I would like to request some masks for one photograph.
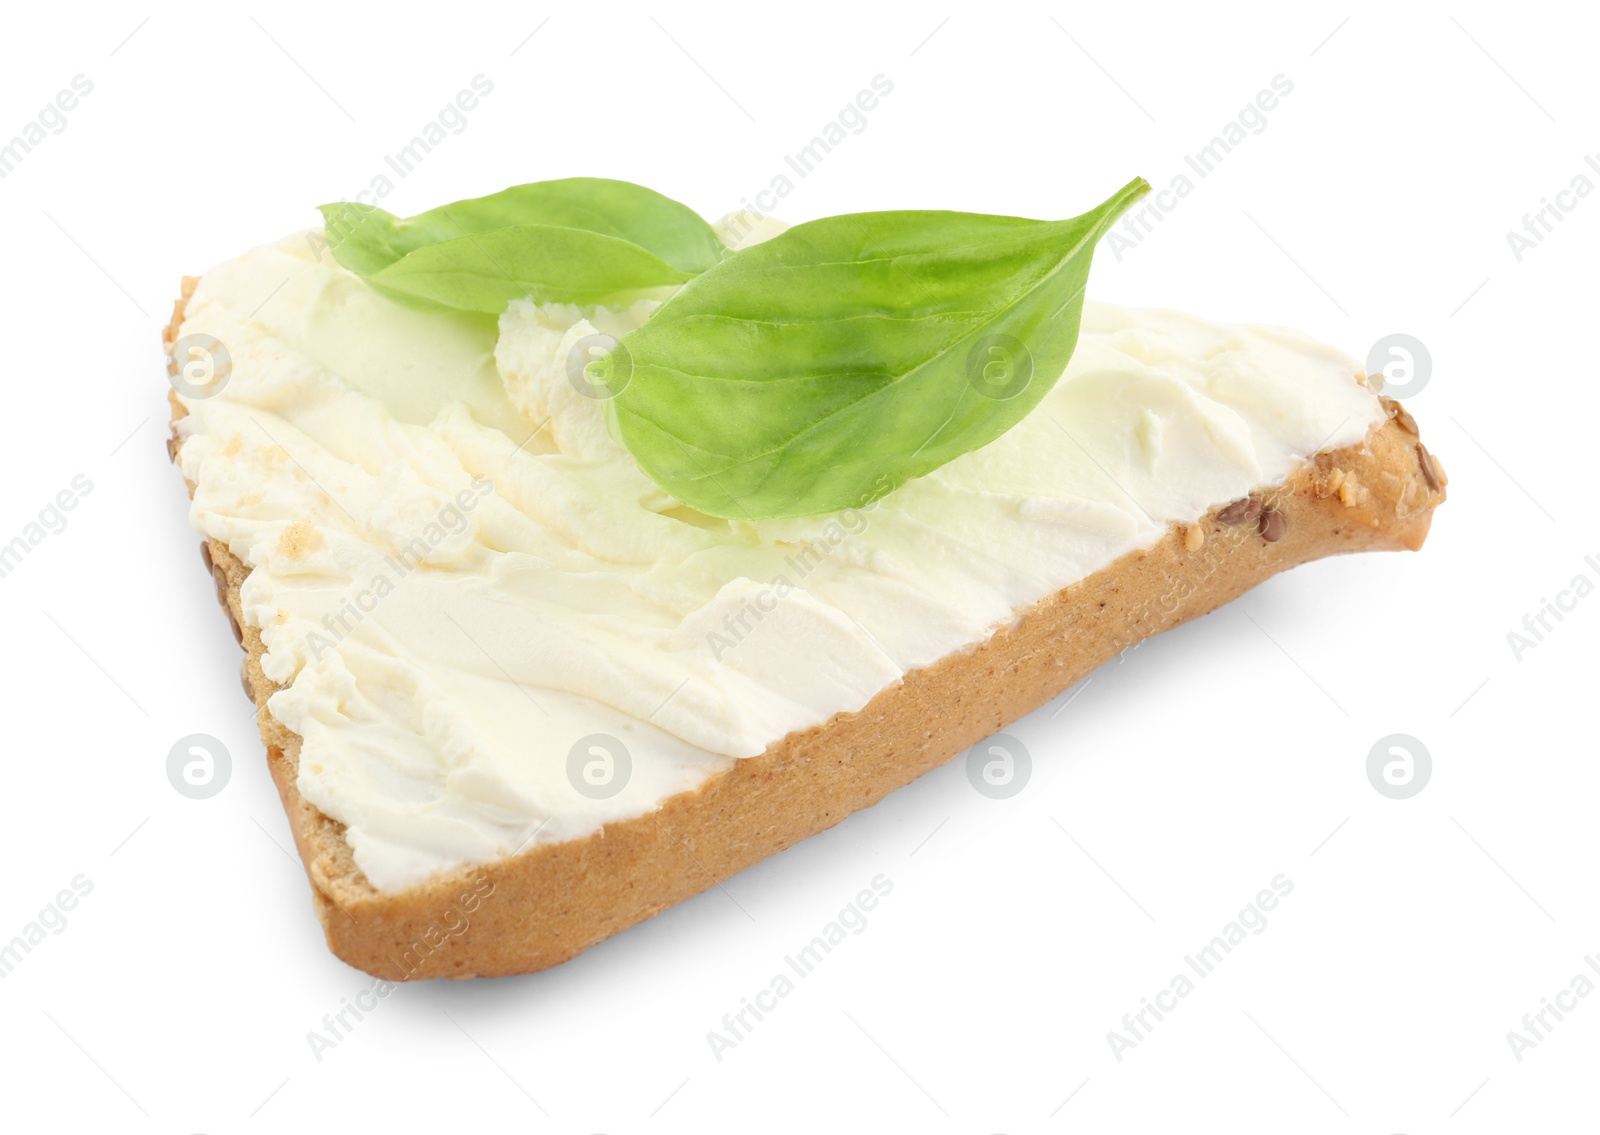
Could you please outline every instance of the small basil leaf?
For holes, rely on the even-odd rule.
[[[403,241],[421,232],[440,240],[517,225],[546,225],[576,229],[615,237],[645,249],[687,275],[698,274],[720,261],[726,250],[709,224],[690,208],[655,191],[625,181],[580,177],[539,182],[516,186],[489,196],[461,201],[421,214],[400,224]]]
[[[338,262],[358,274],[369,275],[421,248],[467,236],[515,226],[539,225],[574,229],[612,237],[637,245],[689,276],[705,270],[718,261],[726,251],[710,225],[691,209],[650,189],[627,182],[597,178],[570,178],[519,185],[488,196],[459,201],[404,219],[371,205],[345,202],[321,206],[330,245]]]
[[[340,264],[359,275],[367,276],[398,260],[405,252],[395,244],[395,226],[401,222],[399,218],[378,207],[354,202],[339,202],[318,207],[324,218],[324,233],[329,247]]]
[[[724,260],[684,286],[599,367],[617,392],[606,404],[614,428],[646,472],[666,490],[703,513],[729,518],[789,517],[862,506],[910,479],[994,440],[1026,416],[1062,374],[1076,344],[1084,289],[1094,246],[1107,229],[1150,186],[1137,178],[1098,208],[1075,219],[1055,222],[948,212],[879,212],[828,218],[800,225]]]
[[[379,292],[462,310],[498,314],[513,300],[530,296],[537,301],[589,304],[618,299],[647,289],[684,283],[689,275],[628,240],[583,230],[541,225],[517,225],[422,246],[368,276],[369,283]]]

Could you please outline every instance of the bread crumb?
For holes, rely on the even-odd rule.
[[[309,524],[303,520],[293,522],[281,532],[277,547],[278,554],[289,560],[297,561],[303,559],[320,545],[321,538],[317,531]]]

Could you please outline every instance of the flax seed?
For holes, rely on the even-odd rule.
[[[1245,497],[1231,503],[1218,513],[1218,519],[1221,523],[1232,525],[1244,523],[1254,519],[1259,515],[1261,508],[1261,502],[1252,497]]]
[[[1432,491],[1437,492],[1441,489],[1441,480],[1432,460],[1431,456],[1422,443],[1418,442],[1416,448],[1420,466],[1425,480]]]

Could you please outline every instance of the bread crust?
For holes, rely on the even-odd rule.
[[[784,739],[640,817],[608,825],[589,837],[536,846],[491,864],[449,872],[401,892],[380,892],[356,868],[342,825],[303,800],[295,784],[301,739],[267,713],[266,701],[278,688],[261,670],[263,647],[258,631],[244,622],[239,590],[250,570],[218,540],[201,544],[225,612],[244,650],[243,683],[254,700],[269,767],[285,807],[330,949],[347,963],[386,980],[509,975],[546,969],[872,804],[1055,697],[1121,650],[1232,600],[1276,573],[1313,559],[1352,551],[1420,549],[1445,486],[1443,470],[1417,439],[1415,423],[1393,399],[1384,399],[1388,414],[1359,446],[1315,454],[1284,483],[1209,513],[1195,525],[1174,525],[1154,547],[1134,552],[1034,605],[982,643],[908,674],[860,709]],[[171,348],[196,281],[188,277],[163,341]],[[174,439],[186,409],[171,396]]]

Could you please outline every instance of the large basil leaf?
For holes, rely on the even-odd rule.
[[[688,207],[644,187],[609,179],[573,178],[520,185],[489,196],[461,201],[403,219],[378,207],[349,201],[321,206],[329,245],[339,263],[365,277],[388,294],[466,310],[498,312],[511,300],[529,294],[540,300],[586,303],[641,289],[679,283],[715,264],[726,251],[709,225]]]
[[[595,370],[615,395],[606,402],[614,427],[645,471],[671,494],[704,513],[727,518],[789,517],[862,506],[903,483],[999,437],[1032,409],[1062,374],[1075,345],[1093,247],[1113,222],[1150,187],[1137,178],[1098,208],[1072,220],[1051,222],[963,213],[915,211],[854,214],[805,223],[725,259],[684,286]]]

